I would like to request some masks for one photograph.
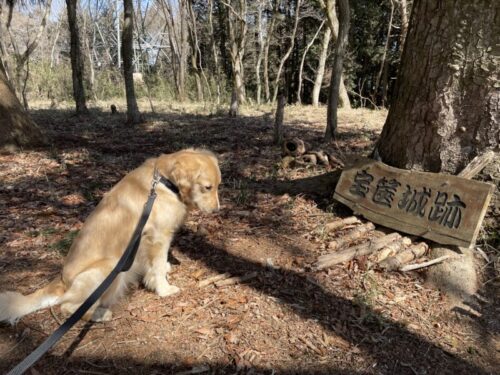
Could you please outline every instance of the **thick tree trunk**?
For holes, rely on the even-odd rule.
[[[330,27],[327,27],[323,36],[320,55],[313,89],[312,98],[312,103],[316,108],[319,104],[319,97],[322,86],[325,69],[326,62],[328,54],[328,48],[331,38],[331,34],[332,32]]]
[[[15,149],[19,147],[34,146],[44,144],[46,141],[45,137],[24,109],[16,96],[14,91],[8,80],[2,63],[0,61],[0,149]]]
[[[428,0],[415,0],[395,91],[389,113],[377,146],[379,154],[383,161],[396,167],[429,171],[455,173],[460,170],[471,160],[486,149],[498,147],[500,134],[498,116],[499,91],[495,86],[500,67],[495,62],[495,44],[500,31],[500,26],[495,17],[500,11],[499,2],[489,0],[436,2]]]
[[[335,56],[330,86],[327,113],[327,125],[324,138],[327,142],[335,138],[337,123],[337,111],[339,100],[339,90],[342,77],[343,64],[345,49],[347,45],[350,22],[350,17],[349,0],[339,0],[339,32],[335,50]]]
[[[76,106],[76,112],[80,114],[88,112],[83,81],[83,72],[84,70],[80,44],[79,30],[78,27],[76,9],[77,11],[77,0],[66,0],[67,8],[67,13],[70,35],[70,52],[72,71],[73,95]]]
[[[133,17],[134,13],[133,8],[133,0],[124,0],[124,19],[122,37],[122,39],[123,72],[124,76],[126,96],[127,106],[127,123],[132,124],[140,123],[141,119],[136,99],[133,77],[134,68],[133,63]]]

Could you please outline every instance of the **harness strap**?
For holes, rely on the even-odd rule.
[[[140,245],[141,235],[152,210],[154,202],[157,196],[155,189],[157,183],[160,182],[175,193],[178,194],[178,188],[169,180],[159,174],[155,168],[151,191],[149,194],[148,199],[144,206],[140,219],[135,229],[131,239],[125,251],[112,271],[76,311],[41,344],[36,349],[6,375],[21,375],[37,362],[48,350],[53,347],[70,328],[80,320],[83,316],[97,301],[112,283],[118,274],[129,270],[134,262],[135,256]]]

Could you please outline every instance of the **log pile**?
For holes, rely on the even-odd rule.
[[[333,167],[344,167],[344,164],[339,160],[333,156],[322,150],[310,150],[308,145],[302,140],[298,138],[291,138],[289,139],[285,139],[282,144],[282,157],[283,159],[282,164],[284,168],[300,166],[317,165]]]
[[[371,263],[375,265],[378,269],[386,271],[408,271],[428,266],[436,263],[425,264],[409,265],[407,263],[413,262],[421,258],[429,252],[429,246],[424,242],[413,244],[411,239],[396,232],[386,233],[375,229],[375,225],[371,222],[363,223],[357,217],[354,216],[334,221],[326,224],[324,229],[327,234],[334,234],[338,231],[343,231],[342,235],[330,242],[327,247],[330,253],[320,256],[315,264],[313,265],[316,270],[323,270],[331,267],[335,265],[364,257],[369,257]]]

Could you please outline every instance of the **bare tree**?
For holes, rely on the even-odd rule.
[[[264,69],[263,73],[264,75],[264,86],[265,98],[266,102],[269,102],[271,98],[270,94],[269,63],[269,51],[274,30],[276,22],[278,11],[278,1],[280,0],[275,0],[272,10],[272,15],[271,20],[267,23],[269,24],[266,31],[266,36],[264,50],[264,63],[263,61]]]
[[[336,0],[319,0],[321,7],[325,13],[332,33],[332,38],[335,43],[337,43],[339,31],[339,20],[335,10],[335,6]],[[344,83],[344,78],[340,76],[339,92],[339,96],[338,103],[341,108],[351,108],[349,97]]]
[[[304,50],[301,61],[299,69],[299,75],[297,93],[297,99],[298,103],[301,103],[302,87],[302,83],[303,69],[306,57],[307,54],[309,50],[314,43],[320,32],[325,22],[326,21],[322,21],[315,34]]]
[[[227,24],[229,36],[229,51],[231,62],[233,84],[230,109],[230,115],[237,116],[239,105],[246,102],[245,94],[244,71],[243,60],[244,56],[247,31],[247,23],[246,19],[247,13],[247,5],[246,0],[238,0],[236,10],[232,5],[221,0],[221,2],[228,8],[227,17]]]
[[[330,27],[327,27],[324,32],[321,45],[321,49],[317,68],[316,73],[312,95],[312,103],[316,108],[319,104],[319,97],[322,86],[325,69],[326,62],[328,55],[328,48],[331,38],[331,34],[332,32]]]
[[[217,89],[217,104],[220,104],[221,90],[221,84],[220,80],[221,78],[219,62],[217,51],[215,35],[214,36],[213,15],[213,4],[214,0],[209,0],[208,24],[209,28],[211,49],[213,56],[214,61],[215,73],[215,82]]]
[[[172,55],[172,67],[174,71],[175,83],[177,90],[179,100],[182,101],[186,99],[186,90],[185,92],[187,69],[187,61],[189,49],[187,23],[188,17],[185,1],[180,1],[176,4],[179,6],[175,9],[175,4],[172,3],[172,0],[160,0],[161,5],[166,23],[170,48]]]
[[[122,46],[123,68],[123,72],[125,84],[127,107],[127,123],[134,124],[141,122],[141,117],[136,100],[133,75],[134,71],[133,58],[134,53],[133,48],[134,13],[133,6],[133,0],[124,0],[124,17],[122,37]]]
[[[276,101],[279,89],[279,84],[283,67],[285,63],[289,57],[294,47],[295,39],[296,34],[299,20],[300,12],[300,8],[303,0],[296,0],[295,12],[294,23],[291,35],[290,36],[290,43],[288,48],[285,53],[280,60],[280,62],[277,73],[275,78],[274,87],[274,91],[272,99],[273,103]]]
[[[79,30],[77,16],[77,0],[66,0],[67,8],[67,13],[70,35],[70,52],[72,72],[73,94],[76,106],[76,113],[81,114],[88,112],[83,81],[83,76],[84,66],[81,52]]]
[[[339,0],[338,4],[339,10],[339,32],[335,49],[335,55],[329,92],[327,115],[327,125],[324,138],[327,142],[335,139],[337,124],[337,111],[339,100],[339,89],[342,76],[344,54],[348,39],[348,34],[350,23],[350,17],[349,0]]]
[[[257,41],[258,47],[257,60],[255,69],[257,89],[256,92],[256,98],[257,104],[261,104],[262,89],[261,78],[260,74],[264,52],[264,40],[262,18],[263,8],[264,4],[264,0],[259,0],[257,4],[257,25],[256,23],[257,31]]]

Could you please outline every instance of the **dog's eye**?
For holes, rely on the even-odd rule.
[[[209,191],[213,188],[212,187],[211,185],[207,185],[206,187],[205,185],[205,189],[208,191]]]

